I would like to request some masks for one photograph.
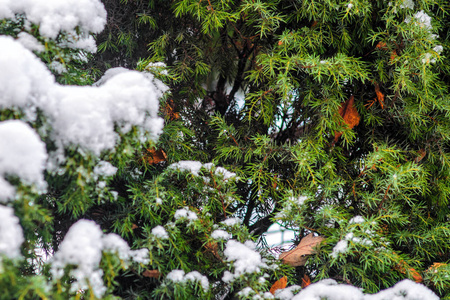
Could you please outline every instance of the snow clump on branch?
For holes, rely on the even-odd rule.
[[[20,225],[18,217],[14,215],[14,211],[12,208],[0,205],[0,254],[12,259],[20,256],[20,249],[21,245],[24,241],[23,232],[22,228]],[[0,262],[1,263],[1,257]]]
[[[120,134],[126,134],[135,126],[140,134],[143,141],[148,137],[156,140],[163,128],[163,119],[158,117],[159,99],[168,88],[150,74],[145,74],[135,71],[127,70],[110,78],[98,87],[82,86],[63,86],[56,84],[53,76],[44,64],[31,52],[22,45],[9,37],[0,37],[0,95],[0,108],[21,109],[30,121],[35,121],[39,109],[48,120],[48,134],[58,148],[50,161],[49,167],[54,168],[64,161],[62,154],[64,148],[74,146],[78,148],[80,152],[87,151],[99,156],[102,151],[107,150],[111,151],[120,140]],[[119,132],[114,131],[117,126]]]
[[[15,197],[15,189],[11,184],[6,181],[6,177],[11,176],[16,176],[23,182],[27,184],[34,184],[39,192],[44,192],[46,188],[46,184],[43,174],[45,167],[47,156],[45,145],[40,139],[36,132],[28,125],[24,122],[19,120],[10,120],[1,122],[0,123],[0,155],[0,202],[5,202]]]
[[[102,31],[106,23],[106,11],[100,0],[66,0],[62,1],[58,0],[2,0],[0,7],[0,19],[15,19],[17,14],[25,14],[28,21],[35,24],[39,25],[39,31],[41,35],[50,38],[55,39],[60,32],[64,31],[68,32],[73,31],[77,26],[82,31],[87,32],[98,33]]]
[[[119,258],[126,263],[132,259],[137,262],[146,264],[149,262],[147,249],[131,250],[125,241],[119,236],[115,234],[103,234],[102,230],[95,222],[87,220],[80,220],[73,224],[70,228],[60,245],[52,260],[51,273],[56,280],[60,279],[64,274],[64,268],[69,265],[77,266],[69,272],[76,280],[71,287],[71,291],[75,292],[81,289],[89,289],[90,286],[94,294],[99,298],[107,291],[102,279],[103,273],[99,266],[102,256],[102,251],[105,251],[117,254]]]

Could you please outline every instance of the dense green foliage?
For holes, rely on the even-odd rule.
[[[51,284],[49,268],[32,249],[39,247],[53,254],[72,224],[81,219],[94,220],[104,231],[120,234],[133,249],[149,248],[150,262],[126,266],[114,253],[104,253],[101,264],[107,289],[105,299],[227,299],[268,298],[269,286],[286,274],[289,285],[300,285],[305,274],[314,282],[327,278],[362,288],[365,293],[374,293],[391,286],[405,278],[419,280],[443,299],[450,299],[450,179],[450,117],[448,39],[450,24],[448,3],[440,0],[353,0],[349,1],[331,0],[172,0],[104,0],[108,21],[105,30],[96,36],[99,53],[89,54],[61,47],[58,42],[43,38],[32,27],[29,31],[47,46],[38,56],[49,65],[56,60],[64,63],[67,71],[54,73],[58,82],[71,85],[91,85],[107,68],[120,66],[152,73],[170,88],[160,103],[160,114],[165,120],[164,130],[157,142],[140,139],[137,128],[121,136],[115,150],[97,156],[75,147],[65,150],[68,158],[60,173],[45,172],[49,192],[40,196],[28,186],[17,184],[22,197],[11,204],[21,221],[26,240],[22,252],[27,260],[19,261],[1,260],[0,285],[5,292],[0,299],[43,299],[96,298],[91,290],[71,292],[69,276]],[[296,231],[296,244],[311,231],[326,239],[303,266],[293,268],[281,263],[274,255],[282,250],[267,246],[264,234],[274,222]],[[237,272],[237,267],[225,252],[228,240],[210,237],[220,228],[242,243],[253,239],[266,264],[258,270],[241,274],[233,280],[223,280],[225,272]],[[176,269],[186,272],[198,271],[209,279],[208,290],[195,280],[173,281],[165,277]],[[103,179],[106,186],[100,187],[92,172],[100,159],[110,162],[119,169],[115,175]],[[170,165],[183,160],[206,162],[197,174]],[[2,20],[0,34],[16,36],[24,24]],[[50,152],[54,146],[43,130],[46,121],[38,119],[31,125],[39,131]],[[3,109],[0,120],[27,119],[20,110]],[[163,239],[151,231],[160,224],[169,236]],[[229,178],[220,172],[219,165],[238,176]],[[242,222],[229,226],[223,221],[238,217]],[[346,119],[349,115],[360,121],[353,125]],[[180,209],[186,212],[185,217],[177,217]],[[336,246],[346,244],[340,252]],[[247,286],[252,292],[242,293]],[[149,276],[150,269],[158,274]]]

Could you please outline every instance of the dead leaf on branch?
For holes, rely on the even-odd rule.
[[[150,270],[146,269],[142,274],[144,277],[153,278],[157,278],[161,277],[161,273],[157,270]]]
[[[147,163],[152,165],[161,162],[166,161],[167,157],[166,153],[161,149],[156,150],[155,148],[150,148],[152,149],[147,149],[147,150],[144,156],[144,159]]]
[[[419,283],[423,281],[423,277],[413,268],[408,265],[404,260],[401,260],[399,264],[397,265],[395,269],[399,271],[399,272],[403,274],[407,274],[407,273],[413,278],[415,282]]]
[[[274,283],[270,289],[270,294],[271,292],[274,296],[276,290],[281,289],[282,289],[286,288],[287,284],[287,278],[288,277],[284,276],[278,280]]]
[[[308,255],[315,253],[314,247],[315,247],[326,239],[320,236],[315,236],[311,233],[303,238],[297,246],[297,247],[289,251],[281,253],[279,257],[284,263],[294,267],[299,266],[304,266],[307,260]]]
[[[347,101],[343,103],[339,109],[338,113],[343,119],[345,124],[351,129],[352,129],[359,124],[360,120],[360,116],[354,105],[354,97],[352,94],[351,96]],[[342,132],[336,132],[335,135],[335,143],[338,139],[342,134]]]
[[[377,100],[380,104],[382,109],[384,109],[384,94],[380,91],[380,87],[379,87],[378,83],[375,82],[374,85],[375,85],[375,89]]]
[[[303,278],[302,277],[302,281],[301,285],[302,289],[305,288],[311,284],[311,280],[309,276],[305,274]]]

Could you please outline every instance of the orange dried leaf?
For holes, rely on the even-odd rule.
[[[270,289],[270,294],[271,292],[274,296],[276,290],[281,289],[282,289],[286,288],[287,284],[287,278],[288,277],[284,276],[278,280],[274,283]]]
[[[390,60],[392,61],[397,57],[397,53],[396,50],[393,50],[391,53]]]
[[[380,87],[379,87],[378,83],[375,82],[374,84],[375,86],[375,90],[378,102],[380,103],[382,109],[384,109],[384,94],[380,91]]]
[[[385,42],[381,42],[381,40],[376,46],[377,49],[386,50],[387,50],[387,44]]]
[[[161,149],[157,150],[154,148],[150,149],[147,149],[147,152],[144,158],[145,158],[145,161],[149,164],[156,164],[160,162],[166,161],[167,157],[166,153]]]
[[[133,223],[131,229],[133,230],[139,227],[138,225],[137,227],[137,225]]]
[[[166,104],[163,110],[165,115],[169,117],[170,120],[174,120],[179,118],[180,117],[178,112],[175,111],[175,106],[173,102],[173,100],[169,99]]]
[[[444,263],[439,263],[435,262],[434,264],[427,269],[427,272],[432,271],[434,271],[441,267],[444,267],[448,265]]]
[[[420,149],[418,152],[418,154],[419,156],[415,158],[415,162],[417,163],[421,161],[425,156],[426,154],[426,150],[424,149]]]
[[[410,268],[407,263],[403,260],[399,261],[401,262],[394,268],[397,270],[401,273],[403,274],[407,274],[407,273],[413,278],[415,282],[419,283],[423,281],[423,279],[421,275],[413,268]],[[405,270],[407,269],[408,271]]]
[[[301,287],[304,288],[305,288],[311,284],[311,281],[309,276],[305,274],[303,278],[302,279]]]
[[[314,248],[323,241],[326,240],[320,236],[315,236],[311,233],[304,237],[300,242],[297,247],[289,251],[281,253],[279,257],[284,263],[293,266],[301,266],[305,265],[307,259],[309,254],[310,255],[315,252]]]
[[[423,281],[423,279],[421,275],[413,268],[409,268],[410,273],[413,278],[415,282],[419,283]]]
[[[144,277],[153,278],[157,278],[161,277],[161,273],[157,270],[147,270],[149,269],[145,270],[142,274]]]
[[[352,95],[347,101],[343,103],[339,109],[338,113],[343,119],[345,123],[351,129],[358,125],[360,120],[360,116],[354,105],[354,96]],[[335,142],[342,134],[342,132],[336,132],[335,135]]]
[[[214,242],[208,242],[205,246],[206,249],[214,255],[218,260],[222,261],[222,259],[219,254],[218,251],[218,244]]]

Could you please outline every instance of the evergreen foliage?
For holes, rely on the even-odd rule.
[[[101,87],[109,82],[99,75],[114,66],[135,69],[149,78],[159,102],[159,116],[165,119],[161,135],[145,131],[139,124],[114,121],[115,145],[97,152],[80,143],[59,145],[52,116],[38,106],[32,118],[27,107],[10,105],[0,94],[0,124],[11,119],[26,121],[45,144],[50,159],[44,172],[47,188],[45,192],[16,174],[3,174],[0,156],[0,189],[5,181],[16,189],[14,199],[4,199],[0,191],[0,208],[11,209],[23,231],[20,257],[13,257],[3,250],[5,227],[0,219],[0,299],[292,299],[295,294],[313,290],[313,285],[305,287],[305,277],[314,283],[327,278],[362,289],[365,294],[374,294],[407,278],[420,283],[443,299],[450,299],[450,116],[448,42],[450,24],[448,2],[441,0],[325,0],[148,0],[103,0],[108,16],[104,31],[94,35],[99,49],[96,53],[70,46],[74,39],[88,36],[79,26],[74,32],[61,31],[55,39],[44,35],[24,14],[0,20],[0,35],[19,39],[23,33],[33,36],[43,49],[33,51],[61,85]],[[263,234],[276,222],[296,232],[295,244],[312,232],[326,240],[315,247],[304,266],[290,267],[277,258],[282,249],[269,247]],[[60,266],[58,260],[70,245],[67,235],[87,247],[85,261],[69,260]],[[289,289],[270,293],[271,285],[286,275]],[[76,236],[75,227],[97,235],[90,247],[85,235]],[[50,169],[51,157],[57,159],[64,156]],[[79,274],[92,269],[90,278]],[[145,116],[157,118],[150,110]],[[321,298],[334,300],[329,294]],[[131,92],[129,98],[140,96]]]

